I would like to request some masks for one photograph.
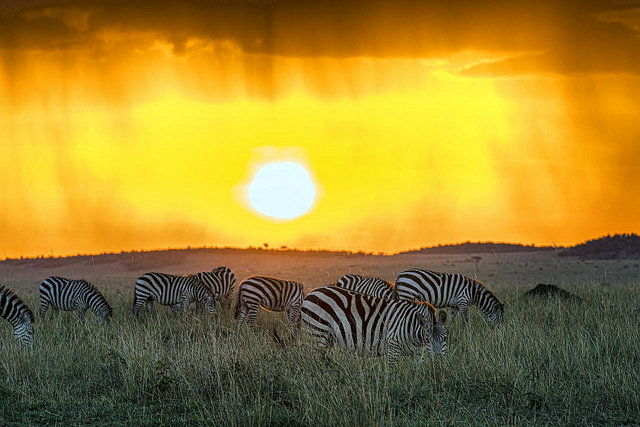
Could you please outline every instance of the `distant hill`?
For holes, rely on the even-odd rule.
[[[586,242],[575,246],[566,248],[559,252],[559,256],[570,256],[579,257],[585,259],[612,259],[635,258],[640,258],[640,236],[634,233],[630,234],[621,234],[609,235],[586,241]]]
[[[579,257],[585,259],[609,259],[640,258],[640,236],[633,233],[610,235],[590,240],[584,243],[569,247],[559,246],[541,246],[499,242],[469,242],[437,245],[399,252],[398,255],[405,254],[467,254],[490,253],[524,253],[558,251],[558,256],[569,257]],[[285,253],[303,256],[329,256],[340,255],[361,256],[386,255],[382,253],[342,250],[310,249],[289,248],[285,246],[271,248],[266,244],[262,247],[254,247],[250,246],[246,248],[228,247],[193,247],[163,249],[122,251],[118,253],[83,254],[53,257],[48,256],[9,258],[1,262],[10,262],[15,265],[33,266],[47,259],[47,265],[65,265],[71,262],[84,262],[94,265],[120,262],[123,259],[130,259],[132,264],[137,257],[143,258],[153,254],[172,254],[172,259],[198,253],[211,254],[225,252],[245,255],[262,253],[269,254]]]
[[[544,246],[526,245],[511,243],[479,242],[468,242],[463,243],[439,245],[430,247],[423,247],[419,249],[402,252],[400,253],[413,253],[436,254],[455,254],[478,253],[495,253],[522,252],[528,252],[551,251],[557,249],[552,246]]]

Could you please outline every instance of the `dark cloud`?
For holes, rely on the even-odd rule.
[[[539,72],[572,73],[581,72],[640,73],[640,49],[636,8],[640,8],[640,1],[566,1],[516,2],[488,1],[427,2],[414,0],[384,1],[229,1],[173,2],[144,0],[135,2],[45,1],[30,0],[25,2],[3,2],[1,8],[0,49],[95,49],[99,35],[109,30],[124,33],[149,33],[172,45],[175,56],[185,55],[190,38],[233,41],[244,53],[304,57],[440,57],[466,50],[512,53],[512,57],[499,62],[481,64],[464,70],[469,75],[504,74]]]

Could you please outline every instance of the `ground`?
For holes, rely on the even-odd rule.
[[[38,286],[45,277],[53,275],[87,279],[101,289],[114,307],[113,323],[99,326],[89,314],[86,326],[77,325],[72,314],[63,313],[55,323],[38,318],[35,325],[36,342],[32,351],[15,344],[9,324],[0,320],[0,425],[46,424],[309,425],[542,424],[590,424],[640,425],[640,380],[634,370],[640,363],[637,347],[640,337],[640,260],[590,261],[557,257],[555,252],[486,255],[448,255],[407,254],[392,256],[315,252],[198,249],[194,250],[116,254],[58,259],[8,260],[0,263],[0,283],[16,290],[36,313],[39,305]],[[331,283],[347,272],[375,275],[391,281],[405,268],[419,267],[476,276],[505,303],[505,325],[500,329],[491,328],[476,309],[472,310],[470,327],[463,329],[459,319],[446,325],[449,334],[448,353],[444,358],[426,358],[422,365],[415,367],[410,358],[401,358],[396,366],[387,366],[385,359],[354,355],[335,348],[325,354],[310,346],[303,336],[285,346],[277,345],[269,333],[275,328],[287,337],[284,314],[260,312],[257,332],[235,327],[231,313],[223,312],[216,316],[193,312],[173,316],[166,307],[156,307],[152,320],[134,320],[130,314],[135,279],[144,272],[159,271],[180,274],[209,270],[222,264],[232,268],[239,280],[255,273],[302,281],[308,289]],[[539,283],[553,283],[582,297],[582,304],[546,298],[523,298],[524,292]]]
[[[300,281],[309,289],[335,282],[344,274],[353,273],[372,275],[393,281],[398,273],[408,268],[417,267],[440,271],[461,273],[479,279],[489,287],[515,286],[532,287],[537,283],[596,284],[623,284],[636,283],[640,274],[640,260],[583,261],[573,258],[557,257],[555,252],[443,255],[403,254],[391,256],[322,252],[220,249],[192,249],[98,255],[62,258],[12,259],[0,262],[0,282],[19,291],[37,290],[42,280],[51,275],[87,279],[99,287],[106,289],[132,290],[135,279],[145,272],[158,271],[174,274],[183,274],[210,270],[216,266],[225,265],[233,270],[239,280],[254,274],[268,275]],[[477,266],[473,256],[482,256]]]

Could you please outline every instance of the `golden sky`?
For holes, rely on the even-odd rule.
[[[392,1],[202,1],[198,2],[122,1],[0,0],[0,256],[67,254],[207,245],[228,246],[262,245],[393,252],[438,243],[491,240],[543,244],[573,244],[610,232],[640,232],[640,1]],[[272,221],[252,210],[246,200],[246,186],[261,165],[290,160],[306,166],[319,192],[311,212],[291,221]]]

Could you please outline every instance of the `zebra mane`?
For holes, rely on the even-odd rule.
[[[471,282],[471,284],[473,284],[480,287],[486,288],[486,287],[483,282],[475,278],[472,278],[467,276],[463,276]]]
[[[19,303],[20,301],[19,308],[20,313],[26,313],[29,317],[31,322],[34,323],[35,321],[35,317],[33,313],[26,304],[12,289],[8,288],[1,284],[0,285],[0,294],[5,294],[8,298],[14,297]]]
[[[79,279],[79,281],[83,283],[86,287],[101,294],[101,293],[98,288],[97,288],[91,283],[83,279]]]
[[[435,316],[436,311],[435,307],[431,304],[429,302],[423,301],[418,300],[420,299],[414,298],[413,300],[409,301],[405,301],[410,303],[411,304],[415,307],[419,308],[423,306],[427,306],[428,311],[434,314]]]
[[[384,280],[386,279],[379,279],[381,280],[391,288],[391,290],[395,290],[396,285],[395,282]]]
[[[296,281],[293,281],[299,288],[301,291],[303,300],[306,296],[307,292],[305,292],[305,289],[304,284]]]
[[[362,274],[358,274],[352,273],[351,276],[359,276],[368,279],[377,279],[381,281],[391,288],[393,290],[395,290],[395,282],[386,280],[376,276],[371,276]]]

